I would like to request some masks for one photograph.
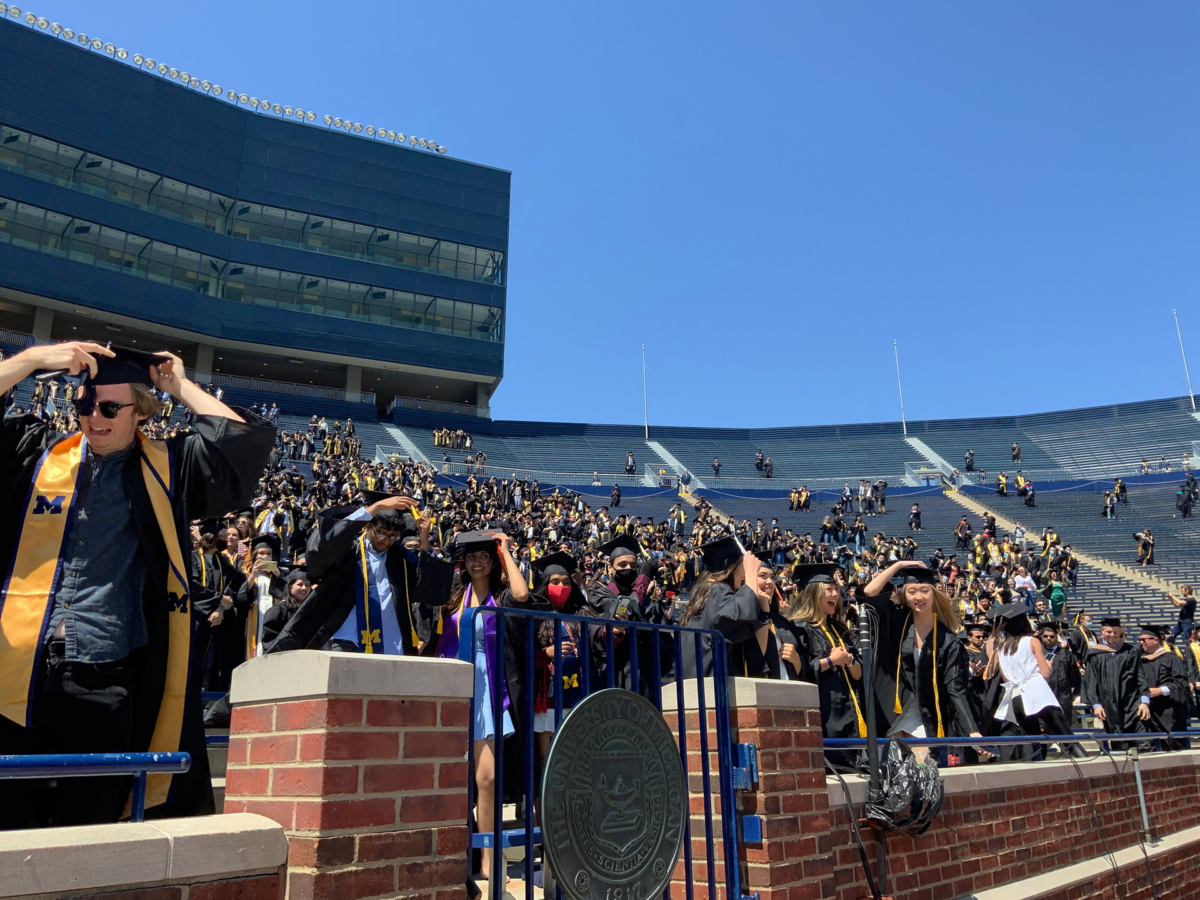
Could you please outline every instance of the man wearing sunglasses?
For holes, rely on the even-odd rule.
[[[189,381],[179,358],[169,353],[150,354],[82,341],[30,348],[0,363],[0,393],[41,370],[82,377],[75,401],[81,431],[64,437],[31,416],[8,416],[0,429],[0,568],[5,574],[0,601],[0,754],[188,751],[192,760],[190,772],[147,789],[150,815],[190,815],[213,810],[199,699],[200,661],[190,646],[218,598],[194,583],[188,523],[244,506],[251,497],[273,444],[274,428],[251,414],[237,412]],[[129,792],[128,779],[91,777],[50,781],[0,781],[0,829],[95,823],[119,819]],[[186,405],[196,416],[193,431],[161,442],[148,440],[138,428],[160,409],[155,389]],[[186,684],[183,694],[164,690],[169,679]]]

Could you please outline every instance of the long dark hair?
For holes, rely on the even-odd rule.
[[[999,650],[1006,655],[1012,655],[1017,651],[1022,639],[1033,634],[1028,616],[1024,615],[1001,619],[1002,627],[999,643]]]
[[[724,570],[717,572],[705,572],[693,590],[680,624],[687,625],[702,612],[706,605],[709,594],[716,583],[724,583],[732,588],[732,580],[734,573],[743,560],[738,559],[734,564]]]
[[[467,587],[471,584],[471,580],[465,571],[465,557],[459,560],[454,577],[449,601],[446,606],[442,607],[444,619],[450,617],[462,607]],[[489,577],[489,591],[498,603],[500,594],[504,589],[507,583],[504,568],[497,553],[488,551],[492,561],[492,568]]]

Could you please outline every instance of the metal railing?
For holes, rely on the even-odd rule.
[[[490,408],[477,406],[468,403],[458,404],[432,400],[397,396],[393,398],[387,409],[390,415],[396,407],[417,410],[444,413],[455,415],[485,418],[491,418]]]
[[[564,632],[570,624],[576,626],[580,700],[603,688],[624,687],[648,699],[661,713],[666,682],[663,672],[674,671],[678,750],[687,784],[691,784],[690,773],[701,775],[707,870],[706,896],[716,897],[720,884],[716,872],[716,828],[720,828],[726,897],[741,898],[740,867],[727,862],[738,859],[738,816],[729,813],[734,809],[734,760],[729,709],[727,661],[724,638],[719,632],[671,625],[538,612],[507,607],[489,606],[469,608],[463,612],[457,658],[475,664],[475,629],[484,627],[483,616],[495,616],[495,658],[500,669],[490,681],[498,686],[506,685],[504,648],[510,621],[528,649],[518,661],[525,687],[518,736],[526,750],[522,775],[524,810],[520,827],[506,829],[503,817],[505,740],[494,741],[495,795],[494,822],[476,823],[473,812],[476,800],[474,745],[477,695],[471,698],[472,739],[468,743],[468,824],[471,849],[493,848],[488,900],[501,900],[505,892],[503,847],[524,847],[525,900],[534,900],[533,863],[535,846],[541,842],[541,829],[535,827],[534,702],[534,637],[540,622],[553,621],[555,687],[562,685]],[[706,647],[711,656],[720,819],[718,827],[714,812],[705,675],[701,664]],[[685,714],[685,682],[695,684],[698,713],[696,717],[702,771],[689,766],[688,723],[692,716]],[[687,898],[694,896],[691,800],[682,815],[683,847]],[[492,690],[492,720],[497,734],[504,734],[504,691]],[[564,720],[563,690],[554,690],[554,727],[556,732]],[[617,684],[617,648],[626,649],[629,677]],[[696,677],[681,678],[685,647],[696,663]],[[556,884],[556,900],[565,896]]]
[[[14,755],[0,756],[0,780],[46,778],[53,779],[79,777],[118,776],[134,775],[130,822],[144,822],[145,795],[147,774],[181,774],[187,772],[191,765],[190,754],[182,752],[162,753],[146,752],[137,753]]]
[[[644,485],[644,475],[632,475],[605,473],[583,473],[555,472],[537,469],[495,465],[468,465],[459,457],[447,463],[435,457],[430,459],[438,474],[465,478],[473,473],[479,478],[491,478],[527,481],[537,481],[541,484],[557,484],[577,486],[586,485],[610,489],[615,484],[623,487]],[[459,455],[465,451],[450,451]]]
[[[199,384],[213,384],[224,387],[262,392],[332,400],[343,402],[375,405],[376,395],[372,392],[352,391],[320,386],[281,382],[265,379],[225,375],[220,373],[204,373],[196,372],[190,377]]]

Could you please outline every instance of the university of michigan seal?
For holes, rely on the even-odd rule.
[[[661,895],[671,877],[682,849],[687,802],[687,786],[676,740],[659,711],[642,696],[624,689],[609,689],[592,694],[579,703],[563,721],[549,750],[542,783],[543,841],[547,861],[557,883],[572,900],[654,900]]]

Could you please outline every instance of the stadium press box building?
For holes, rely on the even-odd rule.
[[[389,123],[377,130],[281,102],[304,104],[304,98],[266,97],[252,106],[243,86],[201,79],[139,53],[49,26],[3,15],[0,29],[0,328],[46,340],[89,339],[178,352],[192,371],[335,389],[383,409],[396,396],[485,408],[503,373],[510,172],[449,158],[435,141],[412,143]]]

